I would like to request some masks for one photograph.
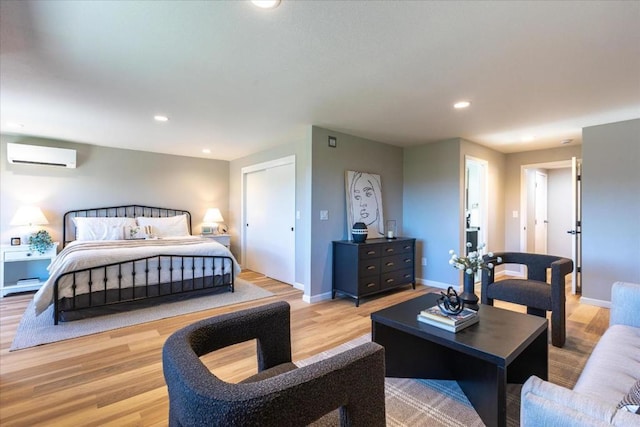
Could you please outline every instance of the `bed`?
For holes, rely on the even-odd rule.
[[[191,235],[191,216],[189,211],[136,205],[121,206],[76,210],[65,213],[63,221],[63,248],[49,267],[50,277],[34,297],[36,315],[40,315],[53,305],[54,325],[58,323],[156,305],[162,302],[177,301],[205,294],[220,292],[234,292],[234,279],[240,269],[231,252],[224,246],[214,240]]]

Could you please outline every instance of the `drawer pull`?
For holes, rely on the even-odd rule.
[[[387,261],[386,266],[393,266],[394,264],[394,262],[388,262]]]
[[[375,270],[376,267],[372,265],[368,266],[367,265],[367,270]]]
[[[394,252],[394,249],[392,248],[388,248],[387,247],[386,252],[390,252],[388,253],[393,252]]]
[[[31,252],[27,252],[29,253],[25,253],[27,254],[25,255],[29,257],[33,255],[32,254]]]
[[[411,246],[407,245],[409,246],[405,246],[403,249],[407,250],[411,249]]]
[[[366,286],[369,288],[374,287],[377,285],[374,283],[368,283]]]
[[[368,250],[367,255],[374,255],[376,252],[372,250],[373,251],[369,251]]]
[[[404,277],[406,278],[410,278],[411,276],[411,274],[405,274]]]
[[[390,278],[388,279],[386,279],[386,283],[390,283],[394,282],[394,279]]]
[[[403,261],[406,263],[411,263],[412,261],[412,259],[410,258],[408,258]]]

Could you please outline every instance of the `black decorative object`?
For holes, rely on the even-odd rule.
[[[361,243],[365,242],[367,237],[368,231],[366,224],[362,222],[357,222],[353,225],[352,230],[352,234],[353,242],[356,243]]]
[[[463,300],[459,297],[457,293],[453,288],[454,287],[449,287],[446,294],[442,292],[441,293],[442,296],[437,300],[437,304],[440,310],[446,315],[452,315],[459,314],[464,308],[464,304]]]
[[[479,299],[477,295],[475,295],[475,275],[473,274],[464,273],[463,293],[458,296],[464,303],[467,307],[473,310],[478,310],[479,307],[478,304]]]
[[[11,246],[17,246],[21,245],[21,238],[17,237],[12,237],[11,240]]]

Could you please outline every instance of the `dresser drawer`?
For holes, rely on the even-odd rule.
[[[358,294],[362,295],[366,294],[380,290],[380,276],[370,276],[372,277],[360,278],[358,286]]]
[[[400,270],[382,274],[380,282],[380,289],[391,288],[402,284],[406,284],[413,283],[414,279],[413,268],[409,268],[411,269]]]
[[[381,251],[382,247],[381,245],[364,245],[359,248],[358,255],[359,259],[363,259],[378,258],[382,255]]]
[[[365,259],[360,261],[358,269],[360,276],[366,276],[379,275],[381,271],[381,267],[380,265],[381,261],[379,257],[375,259]]]
[[[399,242],[389,242],[382,245],[381,251],[383,256],[395,255],[405,253],[413,253],[414,246],[412,242],[401,241]]]
[[[414,260],[412,255],[406,254],[394,255],[396,256],[382,257],[380,265],[380,269],[383,273],[385,272],[389,272],[401,269],[413,268],[413,264]]]

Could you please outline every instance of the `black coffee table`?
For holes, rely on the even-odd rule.
[[[524,383],[532,374],[544,379],[548,379],[547,319],[480,304],[478,323],[455,334],[418,321],[416,317],[421,310],[436,304],[439,294],[427,294],[371,314],[372,324],[372,341],[385,346],[386,377],[456,380],[483,421],[488,426],[506,426],[506,383]]]

